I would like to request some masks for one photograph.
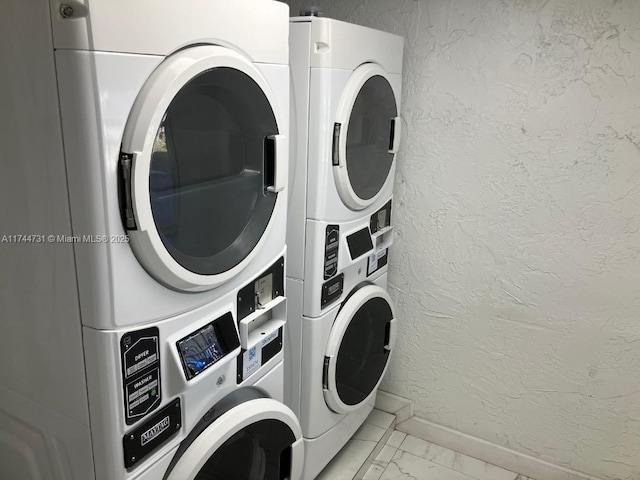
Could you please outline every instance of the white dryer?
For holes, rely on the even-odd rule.
[[[400,110],[404,40],[400,36],[332,19],[311,16],[292,18],[290,28],[290,62],[292,82],[292,104],[291,108],[292,148],[290,205],[289,214],[290,276],[303,279],[303,261],[302,242],[295,239],[305,238],[306,219],[336,223],[352,221],[372,214],[391,200],[395,173],[395,158],[400,144],[401,130]]]
[[[0,55],[12,65],[0,79],[0,99],[6,114],[0,138],[10,159],[0,176],[2,202],[18,205],[3,216],[0,306],[3,328],[0,346],[0,478],[34,480],[174,480],[299,478],[302,458],[301,429],[293,412],[281,403],[283,384],[283,344],[286,315],[284,292],[288,111],[288,7],[279,1],[207,0],[147,2],[119,0],[52,0],[48,2],[10,2],[0,20]]]
[[[289,113],[288,7],[277,1],[251,1],[195,0],[186,8],[183,2],[165,0],[153,3],[122,0],[87,0],[62,6],[60,1],[51,1],[53,34],[73,231],[80,297],[83,324],[98,329],[118,328],[168,317],[200,306],[235,288],[283,255],[285,240]],[[82,238],[97,239],[90,244]]]

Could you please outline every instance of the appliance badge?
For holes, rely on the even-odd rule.
[[[166,416],[159,422],[152,427],[141,435],[141,446],[145,445],[151,441],[164,431],[170,426],[170,417]]]

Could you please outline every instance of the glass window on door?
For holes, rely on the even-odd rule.
[[[173,99],[156,134],[151,161],[149,184],[153,217],[164,246],[176,261],[185,268],[198,274],[211,275],[227,271],[242,261],[256,245],[265,231],[275,204],[275,196],[265,191],[264,153],[266,137],[278,133],[276,121],[270,104],[260,87],[247,75],[239,70],[222,67],[203,72],[188,83]]]
[[[354,191],[361,199],[368,200],[372,198],[380,191],[386,180],[392,165],[394,155],[389,152],[390,148],[392,121],[397,115],[396,100],[390,85],[386,79],[378,74],[367,80],[358,94],[354,103],[349,121],[346,148],[346,163],[349,180]]]

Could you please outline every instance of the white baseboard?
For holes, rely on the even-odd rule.
[[[519,473],[538,480],[603,480],[598,478],[547,462],[509,449],[417,417],[413,417],[396,424],[396,429],[403,432],[441,446],[484,461],[511,471]]]
[[[378,390],[375,404],[375,408],[394,415],[396,416],[396,422],[400,423],[412,417],[414,412],[414,403],[410,400],[391,393],[380,390]]]

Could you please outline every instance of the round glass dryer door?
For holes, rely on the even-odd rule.
[[[246,266],[265,237],[286,173],[286,152],[273,97],[266,81],[255,67],[240,55],[222,47],[202,46],[181,51],[165,60],[151,76],[138,96],[125,131],[120,162],[123,216],[136,255],[148,272],[165,285],[178,290],[200,291],[212,288],[228,280]]]
[[[281,403],[269,398],[261,398],[258,389],[244,389],[227,397],[218,405],[210,410],[195,427],[191,433],[181,444],[173,459],[163,480],[298,480],[301,475],[304,458],[302,436],[299,424],[293,412]],[[229,408],[229,402],[234,402],[239,398],[244,402]],[[249,390],[247,399],[245,390]]]
[[[391,300],[385,289],[373,284],[363,284],[348,297],[341,307],[331,330],[324,361],[329,363],[326,373],[324,393],[326,404],[335,412],[344,413],[357,409],[374,394],[386,370],[396,335],[396,323]]]
[[[338,109],[337,121],[334,127],[333,152],[334,175],[338,192],[345,205],[354,210],[360,210],[372,204],[379,195],[390,174],[399,143],[401,122],[399,118],[396,97],[383,69],[375,64],[365,64],[354,71],[348,82]]]

